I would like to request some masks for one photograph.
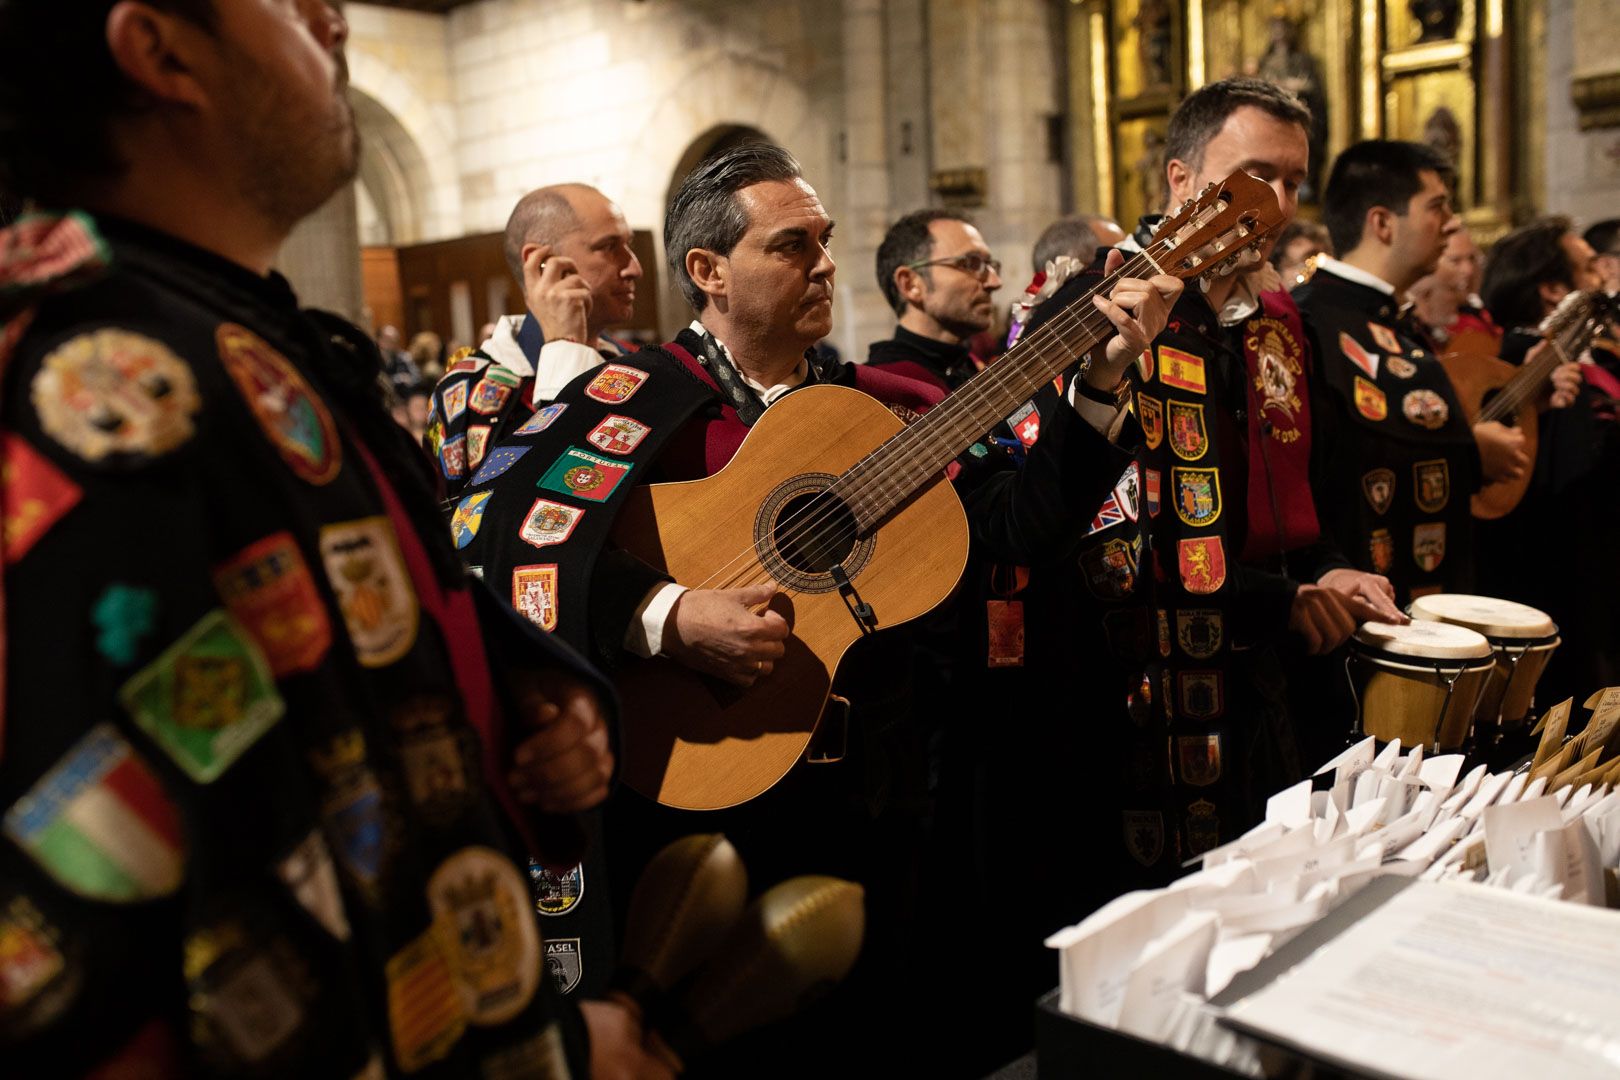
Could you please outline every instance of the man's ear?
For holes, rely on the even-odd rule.
[[[183,18],[157,9],[139,0],[119,0],[107,14],[106,39],[112,59],[126,78],[143,92],[157,101],[203,107],[210,103],[209,96],[196,77],[195,66],[199,48],[212,39],[207,31]]]
[[[694,248],[687,252],[684,261],[686,272],[698,289],[713,299],[717,300],[729,294],[729,259],[706,249]]]
[[[1366,212],[1362,234],[1362,241],[1373,239],[1385,246],[1390,245],[1393,241],[1397,215],[1385,206],[1373,206]]]
[[[926,295],[926,282],[923,274],[918,270],[904,266],[895,268],[894,279],[899,297],[907,303],[921,306]]]
[[[1192,193],[1191,188],[1196,175],[1193,169],[1185,162],[1180,159],[1172,159],[1165,165],[1165,176],[1172,209],[1189,198]],[[1146,212],[1154,212],[1159,208],[1148,208]]]

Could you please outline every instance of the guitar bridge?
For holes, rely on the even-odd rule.
[[[856,622],[863,636],[869,636],[878,628],[873,608],[863,600],[840,563],[829,568],[829,573],[836,585],[838,591],[852,617]]]

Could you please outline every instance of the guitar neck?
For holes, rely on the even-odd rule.
[[[919,490],[936,479],[951,461],[1111,333],[1113,325],[1095,308],[1091,297],[1107,291],[1120,276],[1145,276],[1155,271],[1148,259],[1139,254],[1096,287],[1066,306],[1064,310],[952,393],[944,401],[863,459],[842,476],[835,487],[855,514],[863,532],[872,529]]]
[[[1537,393],[1558,366],[1580,355],[1590,344],[1599,329],[1600,322],[1587,304],[1580,316],[1544,336],[1549,346],[1537,360],[1523,366],[1479,413],[1476,422],[1500,421],[1516,413],[1523,404]]]

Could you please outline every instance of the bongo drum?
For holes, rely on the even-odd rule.
[[[1561,643],[1558,627],[1546,613],[1524,604],[1477,595],[1441,593],[1414,599],[1407,609],[1412,618],[1463,626],[1485,636],[1495,652],[1495,667],[1475,714],[1479,723],[1496,726],[1511,732],[1524,725],[1534,710],[1534,691],[1555,650]]]
[[[1431,750],[1459,749],[1470,734],[1478,701],[1496,665],[1495,653],[1483,635],[1463,627],[1432,621],[1416,621],[1406,626],[1368,622],[1358,629],[1348,644],[1346,670],[1357,705],[1360,733],[1384,742],[1399,738],[1403,746],[1422,745]]]

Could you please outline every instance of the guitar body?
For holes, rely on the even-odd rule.
[[[1523,369],[1497,358],[1497,341],[1492,335],[1465,331],[1454,338],[1447,353],[1440,358],[1470,425],[1474,423],[1481,409]],[[1522,405],[1513,416],[1513,422],[1524,434],[1531,465],[1520,478],[1487,482],[1470,500],[1474,518],[1491,520],[1503,517],[1518,505],[1528,488],[1536,456],[1538,431],[1537,401],[1533,397]]]
[[[825,505],[806,506],[808,500],[904,426],[888,408],[858,390],[812,385],[783,398],[764,413],[729,464],[713,476],[699,481],[641,486],[629,496],[615,523],[613,541],[689,588],[730,588],[772,580],[784,587],[772,604],[792,626],[785,656],[750,689],[738,688],[663,658],[631,661],[616,679],[628,721],[620,772],[627,785],[665,805],[689,809],[721,809],[750,799],[769,789],[801,760],[822,712],[840,659],[863,632],[826,562],[840,566],[881,630],[917,618],[948,598],[962,574],[968,554],[968,528],[961,504],[943,475],[918,491],[864,540],[855,538],[852,520],[835,546],[816,543],[807,552],[791,548],[795,529],[825,518]]]

